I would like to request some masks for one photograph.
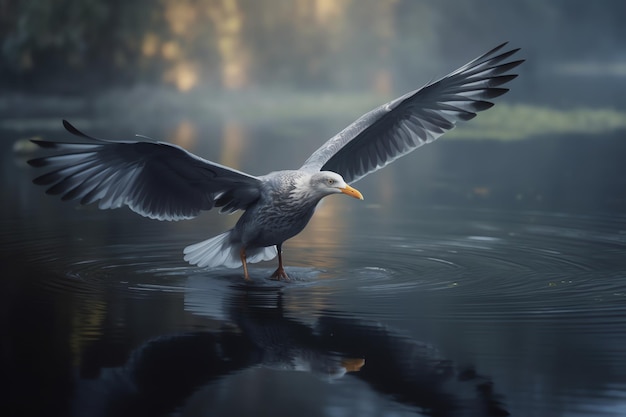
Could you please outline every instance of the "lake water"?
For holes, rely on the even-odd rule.
[[[602,136],[545,137],[513,142],[445,140],[430,145],[356,184],[366,197],[364,202],[335,196],[328,198],[304,233],[285,244],[285,261],[293,282],[280,283],[266,279],[276,267],[274,263],[252,265],[250,284],[243,282],[241,270],[202,270],[182,261],[182,248],[227,229],[237,218],[208,213],[188,222],[164,223],[143,219],[125,209],[104,212],[58,201],[30,183],[35,173],[23,163],[28,155],[13,152],[13,142],[36,135],[57,140],[66,136],[60,129],[40,131],[2,130],[2,279],[0,283],[2,338],[3,407],[9,407],[6,416],[126,416],[149,415],[198,416],[416,416],[626,416],[626,144],[624,131]],[[203,156],[258,174],[275,167],[296,167],[319,143],[288,142],[288,134],[225,125],[214,140],[200,141],[201,125],[186,144]],[[100,136],[119,137],[118,128],[99,130]]]

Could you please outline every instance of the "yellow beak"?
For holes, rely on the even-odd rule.
[[[346,369],[346,372],[358,372],[365,364],[365,359],[359,358],[344,358],[341,362],[342,366]]]
[[[340,188],[341,192],[352,197],[356,198],[360,200],[364,200],[362,195],[359,191],[352,187],[348,185],[347,184],[345,188]]]

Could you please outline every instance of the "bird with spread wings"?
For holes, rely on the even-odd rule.
[[[491,100],[507,92],[502,86],[518,76],[510,72],[524,61],[510,59],[519,49],[504,50],[505,42],[440,79],[393,100],[367,113],[330,139],[314,152],[299,169],[277,171],[261,176],[254,176],[201,158],[173,144],[144,140],[103,140],[86,135],[64,120],[65,128],[80,139],[74,142],[33,141],[40,147],[55,151],[53,155],[29,160],[31,166],[48,168],[48,172],[36,178],[33,183],[48,186],[47,194],[60,195],[63,200],[79,200],[81,205],[98,202],[99,209],[118,208],[125,205],[140,215],[159,220],[179,220],[192,218],[217,206],[221,213],[244,211],[234,227],[224,233],[184,248],[184,260],[200,267],[243,267],[244,279],[250,279],[247,264],[278,258],[278,267],[271,277],[288,280],[282,261],[282,244],[304,229],[322,198],[332,194],[343,194],[359,199],[364,197],[351,184],[421,146],[431,142],[456,126],[457,122],[470,120],[479,112],[494,106]]]

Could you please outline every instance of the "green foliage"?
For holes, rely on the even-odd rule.
[[[621,130],[626,130],[626,113],[609,108],[590,108],[580,107],[572,109],[558,109],[541,106],[535,106],[520,104],[512,105],[505,103],[501,103],[486,112],[480,114],[471,123],[463,124],[448,134],[447,138],[493,139],[504,140],[522,139],[544,135],[548,136],[562,134],[601,134]]]

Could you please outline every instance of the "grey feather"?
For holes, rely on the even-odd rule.
[[[521,64],[524,60],[508,61],[503,63],[520,49],[515,49],[496,55],[507,43],[500,45],[444,77],[421,88],[404,95],[369,112],[329,140],[306,160],[301,169],[307,171],[332,171],[340,174],[349,183],[353,183],[423,145],[431,142],[456,126],[457,122],[473,119],[477,113],[493,106],[489,100],[505,94],[508,89],[498,87],[514,79],[517,75],[507,73]]]
[[[60,195],[62,200],[77,200],[82,204],[98,203],[100,209],[114,209],[125,205],[141,215],[160,220],[177,220],[195,217],[201,211],[219,207],[222,214],[245,210],[232,230],[185,248],[185,260],[195,265],[211,267],[244,265],[244,276],[248,278],[246,263],[264,261],[279,255],[279,266],[273,276],[279,279],[287,278],[280,254],[283,243],[302,231],[309,221],[322,198],[339,192],[363,200],[361,193],[347,184],[381,168],[426,143],[430,143],[456,126],[457,122],[473,119],[477,113],[493,106],[491,100],[507,92],[502,86],[517,77],[509,72],[524,61],[508,60],[518,49],[498,54],[504,43],[439,80],[402,96],[367,113],[328,141],[310,156],[300,170],[272,172],[264,176],[256,177],[198,157],[175,145],[145,139],[136,141],[113,141],[94,138],[83,133],[64,120],[65,129],[81,139],[73,143],[33,141],[44,149],[57,152],[50,156],[29,160],[31,166],[49,169],[33,181],[37,184],[47,186],[47,194]]]
[[[54,170],[35,178],[34,183],[49,186],[47,193],[60,196],[64,200],[80,200],[80,204],[89,204],[100,200],[99,207],[103,209],[116,208],[126,205],[136,212],[144,216],[161,220],[177,220],[195,217],[203,210],[210,210],[216,203],[216,196],[221,195],[219,205],[227,205],[230,211],[245,209],[259,197],[260,182],[258,178],[200,158],[175,145],[159,142],[133,141],[112,141],[93,138],[81,132],[65,120],[64,125],[69,132],[83,139],[82,143],[62,143],[36,140],[32,141],[44,148],[58,151],[59,154],[30,160],[29,164],[36,167],[46,167]]]

